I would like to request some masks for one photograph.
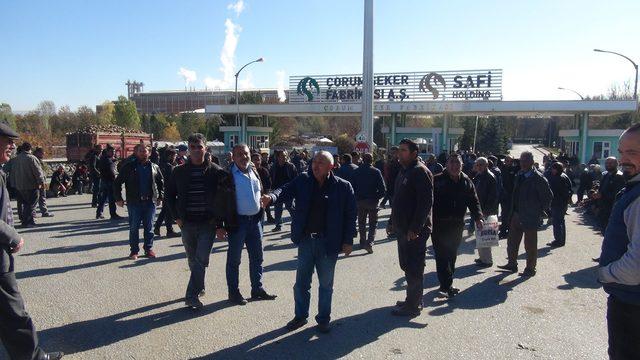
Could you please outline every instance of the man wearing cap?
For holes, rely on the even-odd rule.
[[[24,241],[13,227],[13,219],[9,196],[6,186],[6,176],[0,169],[0,319],[0,339],[11,359],[34,359],[38,360],[61,359],[64,353],[45,353],[43,349],[39,347],[37,334],[32,320],[26,311],[24,301],[17,286],[14,270],[14,263],[13,254],[19,252],[24,245]],[[17,133],[4,124],[0,124],[0,165],[8,162],[15,147],[14,140],[18,138]]]
[[[23,227],[30,227],[35,225],[34,217],[38,198],[39,189],[44,186],[45,177],[39,162],[37,158],[31,154],[31,144],[26,142],[21,145],[23,151],[19,153],[15,160],[12,163],[10,175],[12,184],[17,191],[17,196],[22,205],[21,209],[21,219]]]

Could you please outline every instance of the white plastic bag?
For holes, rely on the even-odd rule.
[[[497,247],[499,238],[499,226],[498,219],[496,215],[491,215],[484,221],[482,229],[477,229],[475,233],[476,235],[476,248],[480,248]]]

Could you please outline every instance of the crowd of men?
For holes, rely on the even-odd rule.
[[[329,333],[334,279],[338,253],[351,254],[356,236],[361,249],[373,254],[379,209],[389,203],[392,212],[385,232],[396,240],[400,267],[407,282],[406,297],[397,302],[392,315],[413,317],[421,314],[427,241],[431,236],[441,296],[452,299],[461,291],[453,286],[457,256],[465,228],[470,232],[481,229],[487,220],[501,218],[499,237],[507,239],[507,263],[496,268],[517,274],[520,245],[524,237],[526,265],[520,276],[533,277],[537,273],[538,232],[547,216],[553,226],[552,248],[566,245],[565,216],[572,199],[575,178],[579,180],[578,201],[584,206],[595,206],[579,199],[598,182],[597,190],[586,200],[597,202],[597,217],[606,230],[598,277],[610,295],[608,309],[611,358],[624,358],[628,351],[638,351],[637,339],[640,316],[639,216],[640,208],[640,142],[640,124],[623,133],[620,142],[622,172],[615,157],[606,159],[606,171],[598,180],[563,158],[547,156],[541,169],[530,152],[523,152],[518,159],[460,151],[421,159],[417,143],[405,138],[375,162],[372,154],[350,153],[338,157],[325,151],[316,152],[311,159],[306,152],[291,154],[279,149],[271,156],[254,152],[245,144],[235,145],[225,166],[207,151],[205,136],[197,133],[189,136],[186,147],[153,149],[139,143],[132,156],[117,163],[113,147],[96,147],[70,178],[60,167],[52,175],[53,194],[65,196],[70,188],[91,183],[96,219],[102,219],[107,202],[111,219],[121,219],[115,210],[126,205],[129,217],[130,260],[139,259],[140,226],[143,230],[144,257],[156,258],[152,243],[164,223],[168,237],[181,237],[191,274],[185,290],[185,306],[195,310],[202,309],[206,272],[214,240],[227,241],[226,279],[229,301],[240,306],[248,303],[238,285],[242,249],[248,250],[251,300],[274,300],[277,296],[266,291],[263,273],[263,239],[265,223],[274,225],[273,232],[282,231],[283,207],[291,216],[291,240],[297,245],[297,263],[294,290],[294,318],[285,326],[292,331],[308,323],[312,276],[315,268],[319,280],[317,330]],[[28,143],[22,144],[17,156],[9,161],[16,133],[0,125],[0,140],[7,143],[1,159],[17,198],[21,225],[33,226],[37,199],[43,198],[44,180],[41,164]],[[20,345],[6,347],[13,358],[22,358],[23,351],[30,351],[34,358],[55,358],[61,354],[46,354],[37,346],[37,337],[20,297],[13,297],[9,307],[14,311],[15,321],[0,325],[2,341]],[[8,196],[3,195],[0,216],[0,239],[3,243],[2,294],[18,290],[8,258],[21,248],[23,241],[13,228]],[[490,247],[479,247],[475,265],[485,268],[494,266]],[[154,224],[156,206],[163,206]],[[468,211],[471,224],[464,223]],[[17,336],[16,328],[24,329]]]

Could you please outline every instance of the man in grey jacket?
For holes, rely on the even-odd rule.
[[[517,258],[520,244],[524,233],[524,239],[526,255],[526,267],[521,276],[535,276],[537,260],[537,229],[545,209],[549,208],[553,195],[548,182],[541,173],[534,168],[533,156],[531,152],[522,152],[520,158],[520,165],[521,169],[516,176],[514,188],[512,196],[510,229],[507,243],[508,263],[498,268],[512,272],[518,272]]]
[[[43,187],[45,179],[39,160],[30,152],[32,148],[30,143],[26,142],[22,144],[22,152],[20,152],[12,163],[10,175],[10,181],[12,185],[17,191],[18,200],[22,203],[21,214],[20,218],[22,222],[22,227],[31,227],[35,225],[34,217],[35,213],[35,208],[37,204],[39,189]]]
[[[60,353],[46,353],[39,347],[37,334],[33,323],[25,308],[24,301],[17,286],[14,270],[14,263],[13,254],[19,252],[24,245],[24,241],[13,227],[13,219],[9,196],[6,186],[6,176],[0,169],[0,320],[0,341],[4,346],[11,359],[33,359],[37,360],[50,359],[59,359],[64,355]],[[15,147],[14,140],[18,138],[17,133],[4,124],[0,124],[0,165],[8,162]]]

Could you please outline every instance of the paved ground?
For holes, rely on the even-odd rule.
[[[544,245],[551,240],[551,227],[540,233],[540,258],[537,277],[527,279],[498,272],[494,268],[478,270],[473,264],[473,239],[468,237],[460,250],[455,285],[462,289],[458,297],[449,302],[436,298],[437,281],[433,256],[427,259],[423,315],[412,320],[394,318],[390,315],[391,305],[403,298],[405,285],[398,263],[395,243],[386,239],[383,229],[390,211],[383,210],[373,256],[357,250],[348,258],[340,257],[336,272],[333,313],[334,329],[329,335],[318,335],[311,325],[290,334],[281,328],[293,315],[292,287],[295,279],[296,251],[290,242],[288,225],[279,233],[271,233],[272,226],[265,226],[265,287],[280,296],[275,301],[250,303],[243,307],[228,305],[224,271],[226,243],[216,242],[211,259],[203,311],[195,313],[183,308],[182,299],[188,277],[188,270],[180,239],[159,238],[156,242],[157,260],[128,261],[127,223],[94,219],[94,209],[89,208],[90,197],[86,195],[48,200],[55,218],[38,219],[39,227],[20,231],[28,243],[16,259],[18,281],[45,348],[67,352],[70,359],[225,359],[248,358],[277,359],[303,358],[324,359],[342,358],[453,359],[603,359],[606,355],[605,296],[594,279],[595,264],[590,259],[598,255],[601,238],[571,210],[567,219],[569,232],[566,248],[552,250]],[[247,257],[245,253],[241,267],[241,291],[249,296]],[[502,240],[501,247],[494,250],[495,263],[502,264],[507,253]],[[312,312],[314,316],[317,292],[314,288],[312,295]]]

